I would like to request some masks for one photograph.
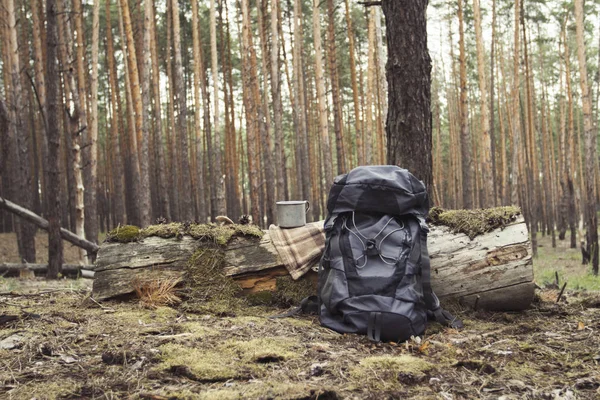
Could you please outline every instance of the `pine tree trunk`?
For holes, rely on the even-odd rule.
[[[576,37],[577,41],[580,83],[583,107],[584,126],[585,146],[584,147],[586,168],[585,173],[586,180],[585,185],[586,201],[587,211],[586,209],[587,249],[592,262],[593,274],[597,276],[599,267],[598,242],[598,229],[597,214],[595,190],[596,156],[597,151],[596,146],[596,133],[593,127],[592,118],[592,110],[589,86],[587,79],[586,49],[584,39],[584,25],[583,0],[575,0]]]
[[[346,156],[344,146],[343,121],[342,114],[342,101],[341,96],[336,52],[335,29],[335,10],[333,0],[327,0],[328,16],[328,27],[327,31],[328,49],[328,60],[331,84],[332,86],[333,111],[334,123],[334,129],[336,140],[337,168],[338,175],[348,172],[346,166]]]
[[[244,104],[246,117],[246,129],[248,163],[248,174],[250,182],[250,198],[251,204],[250,213],[254,220],[258,222],[259,212],[259,174],[256,161],[257,157],[255,144],[258,137],[258,112],[257,108],[259,103],[255,101],[253,88],[258,85],[255,67],[256,63],[251,62],[252,58],[256,57],[252,43],[250,15],[248,0],[242,0],[242,65],[243,69],[242,73],[243,85]]]
[[[224,193],[222,176],[221,155],[221,127],[219,105],[218,65],[217,41],[216,32],[216,19],[215,0],[210,0],[210,25],[211,47],[211,67],[213,87],[214,139],[213,158],[213,175],[214,207],[216,215],[222,215],[226,214],[224,198]]]
[[[55,0],[46,0],[46,26],[47,30],[46,43],[47,54],[46,59],[47,88],[46,107],[48,147],[48,158],[46,162],[47,170],[47,184],[48,192],[46,197],[47,205],[47,218],[49,223],[48,236],[49,243],[48,248],[48,265],[47,278],[56,279],[61,271],[63,260],[63,246],[60,231],[60,224],[61,208],[59,163],[60,157],[60,130],[58,118],[60,114],[59,109],[59,73],[57,67],[57,49],[58,45],[57,24],[57,8]]]
[[[191,193],[191,178],[188,151],[187,107],[185,94],[182,58],[178,0],[172,0],[173,36],[173,45],[175,58],[174,79],[178,110],[178,123],[177,127],[178,131],[179,153],[179,170],[181,177],[181,219],[185,221],[190,221],[193,217],[193,211],[192,196],[186,194]]]
[[[94,199],[89,199],[87,208],[89,216],[89,222],[91,225],[86,236],[92,242],[97,243],[98,239],[98,218],[96,208],[89,207],[96,207],[98,172],[98,148],[97,144],[98,140],[98,63],[99,41],[99,28],[100,0],[93,0],[92,25],[91,72],[90,86],[91,98],[89,122],[90,126],[88,139],[89,151],[88,181],[86,194]]]
[[[520,140],[521,134],[520,109],[520,95],[519,91],[520,83],[520,73],[519,69],[520,61],[520,37],[519,33],[520,13],[521,9],[520,4],[520,0],[515,0],[514,9],[515,18],[514,21],[514,42],[513,65],[513,83],[511,95],[512,105],[511,115],[512,120],[511,129],[513,139],[512,144],[511,179],[511,193],[510,200],[513,204],[517,204],[518,200],[518,185],[521,181],[521,177],[518,162],[521,144]]]
[[[350,11],[350,5],[349,0],[344,0],[345,6],[345,15],[347,27],[349,46],[350,76],[352,84],[353,103],[354,113],[357,160],[358,165],[364,165],[365,161],[363,137],[363,132],[361,128],[360,109],[359,99],[358,80],[356,70],[356,61],[355,38],[355,34],[353,27]],[[324,154],[326,155],[330,154],[329,143],[328,147],[323,149]],[[327,184],[332,182],[326,173]],[[315,54],[321,54],[316,49],[316,41],[315,44]],[[324,157],[326,163],[328,157]],[[318,94],[319,99],[322,98]]]
[[[271,12],[270,16],[271,38],[271,94],[273,105],[274,139],[275,167],[277,186],[277,200],[286,200],[285,192],[285,176],[286,174],[284,149],[283,126],[282,118],[283,112],[281,93],[280,56],[279,57],[280,47],[280,42],[278,25],[279,17],[279,0],[271,0]]]
[[[481,119],[481,133],[482,163],[481,167],[482,179],[482,191],[483,195],[481,207],[490,207],[495,201],[494,185],[492,163],[492,145],[489,115],[489,106],[487,84],[485,70],[485,53],[483,43],[483,37],[481,25],[481,13],[479,0],[473,0],[475,22],[477,57],[477,63],[480,93]]]
[[[387,163],[401,166],[409,170],[425,183],[426,187],[431,188],[433,183],[432,168],[431,88],[431,60],[427,48],[426,15],[427,0],[382,0],[382,6],[386,21],[388,52],[387,74],[388,88],[388,113],[386,127],[388,150]]]
[[[577,214],[575,196],[575,183],[573,179],[577,167],[574,155],[575,153],[575,137],[573,101],[572,94],[571,79],[570,62],[569,45],[566,39],[566,27],[563,36],[565,51],[565,77],[567,94],[568,121],[566,150],[565,151],[566,155],[565,174],[566,174],[567,192],[568,223],[570,231],[570,248],[577,248]]]
[[[156,26],[154,8],[152,6],[152,17],[149,26],[151,38],[151,52],[150,56],[152,60],[152,72],[153,92],[154,102],[153,106],[155,127],[156,147],[155,152],[157,156],[158,174],[158,188],[159,214],[168,220],[172,220],[170,200],[168,193],[165,159],[165,152],[163,142],[164,133],[161,112],[160,81],[159,59],[156,35]]]
[[[313,5],[313,31],[315,54],[315,75],[317,96],[319,108],[319,126],[323,155],[325,177],[325,181],[328,185],[333,183],[333,169],[331,156],[331,148],[328,129],[328,120],[327,99],[325,89],[325,81],[323,68],[320,21],[319,0],[314,0]],[[359,138],[361,134],[357,130],[357,146],[361,163],[364,163],[364,159],[362,146],[362,142]],[[358,98],[356,98],[355,109],[358,116]],[[350,43],[353,49],[353,38]],[[349,36],[354,35],[349,31]],[[352,70],[355,76],[354,67]],[[355,81],[352,86],[356,86]],[[350,53],[354,54],[352,49]],[[351,61],[354,58],[350,57]]]
[[[463,208],[468,209],[473,208],[473,156],[471,152],[472,145],[468,122],[468,100],[466,68],[466,54],[464,39],[464,25],[463,0],[458,0],[459,39],[460,87],[460,127],[462,166],[463,198]]]

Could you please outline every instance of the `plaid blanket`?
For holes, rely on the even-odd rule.
[[[317,221],[319,222],[309,223],[302,227],[287,229],[283,229],[272,224],[269,228],[269,232],[273,243],[284,265],[294,280],[298,279],[318,264],[325,245],[325,236],[323,227],[324,221]]]

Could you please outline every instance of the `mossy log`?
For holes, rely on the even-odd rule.
[[[518,310],[527,308],[533,299],[534,289],[531,250],[527,228],[522,216],[518,215],[501,227],[476,236],[471,239],[468,234],[458,232],[455,226],[432,226],[428,241],[432,268],[432,284],[440,299],[457,298],[464,304],[491,310]],[[132,293],[134,289],[132,283],[140,280],[174,278],[185,279],[188,263],[192,256],[197,250],[207,246],[206,242],[185,235],[166,238],[150,236],[128,243],[105,243],[101,246],[95,266],[93,297],[100,300]],[[223,252],[223,271],[225,275],[233,278],[246,293],[253,293],[276,290],[278,277],[288,275],[270,238],[266,231],[261,239],[255,236],[234,236],[221,248]],[[310,272],[300,280],[315,280],[317,274]]]

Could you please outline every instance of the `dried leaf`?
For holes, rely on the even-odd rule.
[[[578,324],[577,330],[580,331],[585,329],[585,324],[581,321],[579,321]]]
[[[428,348],[430,347],[430,343],[429,341],[425,341],[425,342],[420,345],[422,346],[419,346],[418,351],[422,353],[427,353]]]

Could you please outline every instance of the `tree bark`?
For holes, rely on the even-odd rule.
[[[221,160],[221,127],[219,105],[218,62],[216,26],[216,17],[215,0],[210,0],[210,26],[211,48],[211,67],[213,87],[213,109],[214,123],[213,127],[214,141],[214,146],[212,154],[213,166],[213,187],[214,195],[213,206],[217,215],[224,215],[226,211],[225,207]]]
[[[58,119],[59,115],[59,74],[57,66],[57,49],[58,45],[56,0],[46,0],[46,25],[47,29],[46,44],[47,53],[46,60],[47,85],[46,112],[48,122],[47,127],[48,146],[47,175],[48,193],[46,197],[47,207],[49,245],[48,250],[49,252],[47,278],[56,279],[61,271],[63,260],[63,246],[61,238],[60,218],[61,214],[60,179],[59,167],[60,151],[60,128]]]
[[[460,127],[462,172],[463,194],[463,208],[468,209],[473,208],[473,187],[474,183],[473,176],[473,160],[471,136],[468,121],[468,94],[466,70],[466,55],[464,35],[464,23],[463,0],[458,0],[459,39],[459,61],[460,65],[459,69],[460,79]]]
[[[21,79],[21,64],[19,58],[19,45],[17,37],[17,18],[14,0],[7,0],[5,3],[7,20],[6,21],[6,32],[8,36],[8,47],[5,51],[9,65],[11,97],[8,103],[9,109],[9,141],[10,163],[13,169],[11,186],[12,190],[11,197],[30,209],[32,206],[30,154],[28,146],[29,134],[25,129],[23,121],[25,117]],[[19,253],[20,257],[29,262],[34,262],[36,257],[35,244],[35,226],[20,222],[16,224]]]
[[[349,0],[344,0],[345,8],[345,15],[347,27],[349,46],[350,75],[352,84],[353,104],[354,110],[356,146],[357,158],[358,165],[364,165],[365,161],[363,135],[363,130],[361,129],[360,108],[359,99],[358,80],[356,70],[356,63],[355,36],[350,11],[350,5]],[[329,155],[330,150],[323,149],[325,155]],[[316,42],[315,45],[315,53],[319,54],[316,50]],[[328,184],[332,182],[331,180],[327,180]],[[324,157],[326,162],[328,157]]]
[[[477,64],[480,94],[480,103],[481,109],[480,113],[481,123],[481,133],[482,163],[481,167],[482,177],[482,207],[490,207],[495,201],[494,184],[492,164],[492,149],[489,114],[489,106],[487,84],[485,70],[485,53],[483,43],[483,36],[481,24],[480,0],[473,0],[475,22],[477,57]]]
[[[315,54],[315,75],[317,96],[319,107],[319,129],[321,137],[321,142],[323,155],[324,173],[325,182],[329,185],[333,183],[333,169],[331,156],[331,148],[328,127],[329,122],[327,104],[327,98],[325,90],[325,79],[323,69],[320,20],[320,0],[314,0],[313,5],[313,31]],[[363,152],[362,140],[359,147],[359,155]],[[364,164],[364,156],[360,158]],[[357,144],[358,142],[358,135],[361,133],[357,133]],[[351,48],[354,42],[351,40]],[[350,31],[348,35],[353,35]],[[352,55],[349,59],[353,60]]]
[[[328,62],[332,89],[334,128],[336,139],[337,169],[338,174],[342,174],[348,172],[346,166],[346,154],[344,146],[343,121],[342,112],[342,102],[340,88],[336,49],[335,32],[335,10],[333,0],[327,0],[328,18],[327,32],[328,34]]]
[[[585,148],[585,161],[586,167],[585,172],[586,209],[587,250],[592,262],[593,274],[597,276],[599,267],[598,240],[598,228],[595,190],[596,157],[596,133],[593,127],[592,118],[592,111],[590,91],[587,78],[587,74],[586,51],[584,37],[584,25],[583,0],[575,0],[575,9],[576,31],[579,67],[580,84],[582,97],[584,124]]]
[[[114,48],[112,30],[110,0],[106,0],[106,24],[107,52],[106,56],[108,67],[110,94],[110,99],[112,110],[112,117],[110,130],[111,140],[110,158],[112,163],[113,173],[113,214],[115,218],[114,224],[125,224],[126,220],[123,186],[123,167],[120,142],[119,140],[120,134],[124,130],[120,123],[120,106],[117,98],[119,90],[114,54]]]
[[[280,42],[278,25],[279,13],[279,0],[271,0],[271,12],[270,16],[271,38],[271,93],[273,104],[274,138],[275,168],[277,185],[276,186],[277,200],[286,200],[285,192],[285,177],[286,173],[285,168],[284,143],[283,132],[283,111],[281,95],[281,91],[280,58],[279,54],[280,50]]]
[[[385,16],[388,48],[388,61],[386,66],[388,86],[388,113],[386,125],[386,132],[388,147],[388,163],[400,166],[409,170],[425,183],[426,187],[431,188],[433,183],[432,169],[431,86],[431,60],[427,48],[426,15],[427,0],[383,0],[382,5]]]
[[[179,156],[179,170],[181,177],[181,188],[182,192],[181,201],[181,212],[180,216],[182,220],[187,221],[191,220],[193,216],[192,196],[188,195],[191,191],[191,182],[190,167],[188,155],[187,107],[185,93],[185,87],[182,61],[181,42],[178,0],[172,0],[173,36],[173,43],[175,59],[175,69],[174,73],[175,91],[178,108],[178,120]]]

